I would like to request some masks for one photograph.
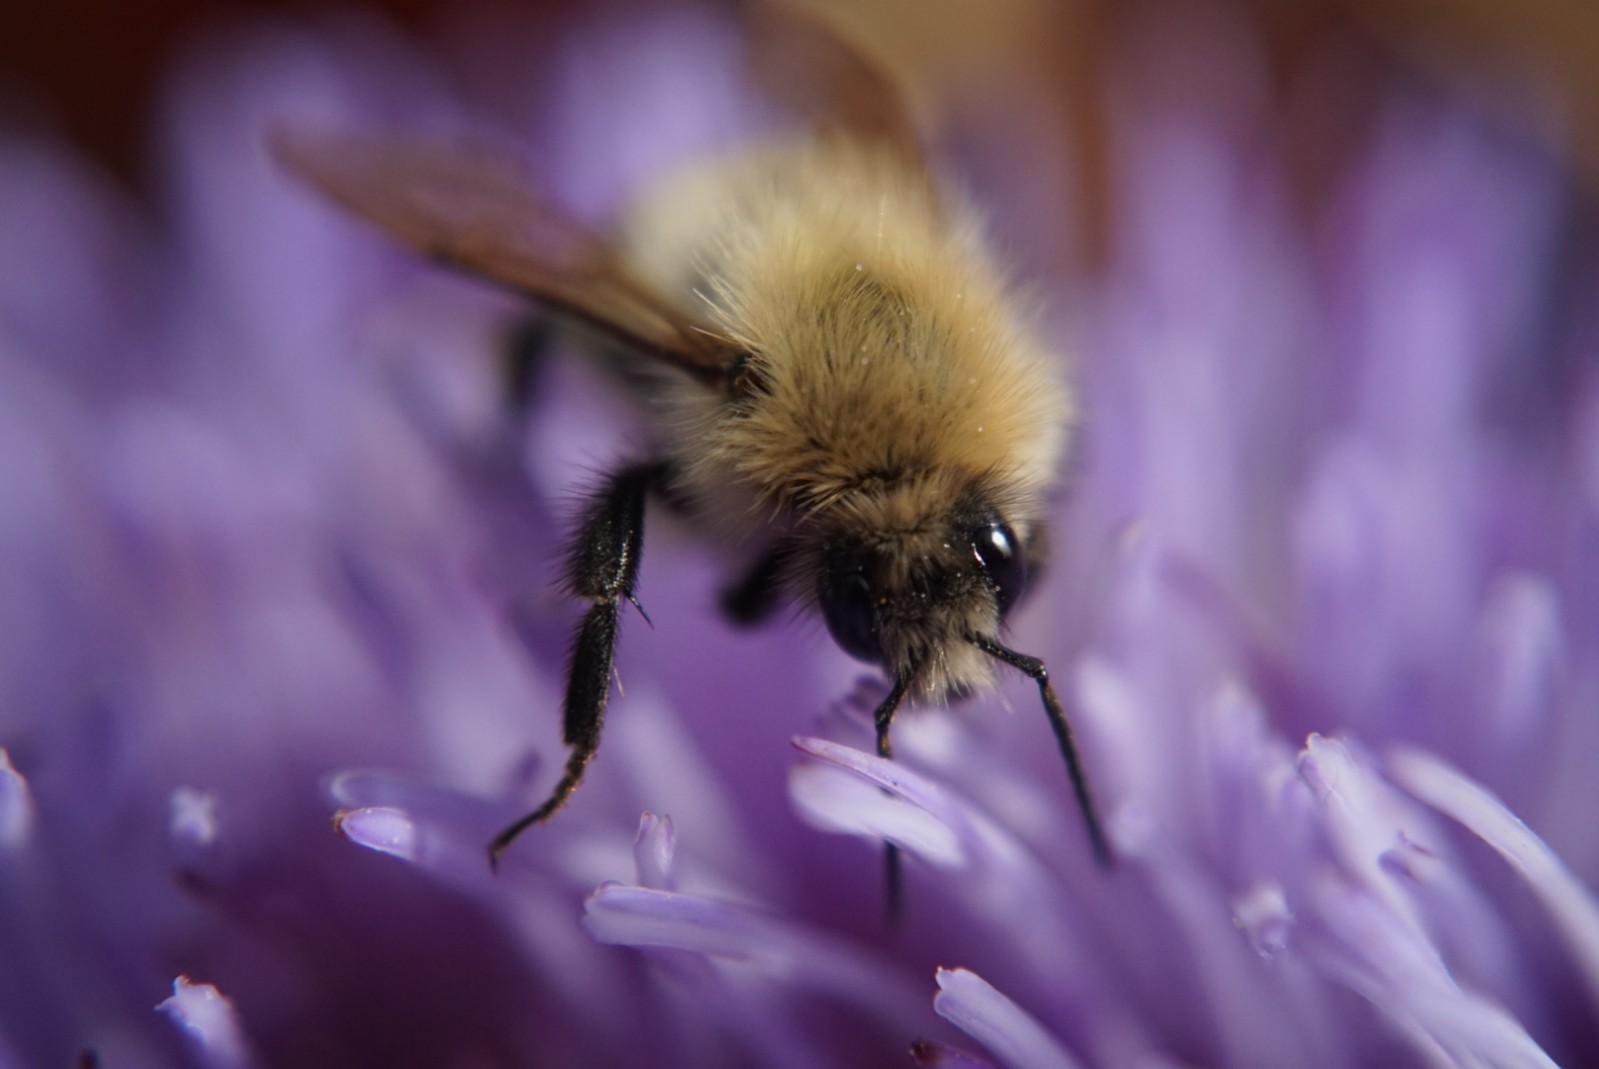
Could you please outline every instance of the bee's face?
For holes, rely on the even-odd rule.
[[[882,665],[896,678],[914,670],[924,675],[923,689],[939,694],[974,683],[959,666],[968,660],[982,664],[983,658],[959,656],[970,651],[970,636],[994,637],[1004,616],[1024,595],[1030,573],[1023,541],[995,509],[979,507],[959,510],[931,522],[904,529],[876,530],[865,536],[839,533],[827,540],[818,569],[818,604],[829,631],[840,647],[856,658]]]

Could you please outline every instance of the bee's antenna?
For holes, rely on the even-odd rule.
[[[1030,677],[1038,684],[1043,702],[1068,770],[1077,801],[1086,825],[1097,862],[1104,870],[1114,866],[1115,858],[1100,820],[1071,730],[1062,706],[1049,680],[1047,671],[1041,659],[1019,653],[981,635],[969,634],[967,639],[985,653],[1017,669]]]

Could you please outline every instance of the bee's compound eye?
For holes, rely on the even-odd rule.
[[[1022,545],[1009,525],[996,519],[979,523],[971,529],[970,536],[975,555],[982,566],[995,591],[999,612],[1002,617],[1020,600],[1026,590],[1028,578],[1028,567]]]
[[[844,651],[857,659],[880,664],[883,657],[872,588],[868,576],[869,559],[863,554],[848,554],[830,563],[823,575],[820,591],[820,606],[830,634]]]

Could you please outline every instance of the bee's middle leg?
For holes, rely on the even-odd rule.
[[[746,571],[720,593],[720,607],[725,617],[738,626],[755,626],[768,620],[781,602],[783,574],[787,560],[788,549],[784,543],[778,543],[761,554]]]
[[[568,583],[573,594],[592,602],[573,636],[563,713],[563,737],[571,752],[562,778],[544,803],[500,832],[489,845],[491,865],[523,830],[550,817],[565,804],[597,751],[610,688],[622,600],[634,602],[647,497],[665,488],[670,468],[664,461],[630,464],[609,476],[588,500],[569,551],[566,570]]]

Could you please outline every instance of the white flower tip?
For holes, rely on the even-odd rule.
[[[675,854],[675,829],[669,816],[660,816],[647,811],[642,813],[634,847],[634,856],[640,885],[651,889],[668,891],[676,889],[672,868]]]
[[[1286,949],[1295,920],[1282,887],[1274,882],[1258,885],[1239,897],[1234,904],[1233,923],[1245,935],[1253,949],[1263,958],[1272,959]]]
[[[19,849],[25,846],[30,836],[34,821],[34,805],[26,779],[11,764],[8,752],[0,746],[0,848],[11,850]]]
[[[1352,758],[1343,740],[1327,738],[1315,732],[1307,737],[1304,747],[1297,758],[1296,767],[1301,777],[1323,803],[1329,802],[1350,779]]]
[[[935,814],[868,781],[847,768],[830,762],[826,764],[801,764],[789,770],[789,796],[800,818],[820,831],[849,834],[868,839],[889,841],[933,864],[946,869],[963,868],[968,860],[957,833]]]
[[[940,990],[934,998],[934,1010],[994,1054],[1002,1065],[1036,1067],[1040,1069],[1073,1069],[1078,1063],[1057,1040],[1032,1016],[974,972],[963,968],[951,969],[939,967],[934,974]]]
[[[188,977],[180,975],[174,981],[172,995],[157,1005],[155,1009],[165,1014],[180,1028],[206,1063],[219,1069],[250,1066],[252,1060],[242,1024],[232,1003],[211,984],[191,982]]]
[[[406,811],[391,807],[374,806],[338,812],[333,820],[339,833],[358,845],[410,861],[417,861],[420,836],[417,826]]]
[[[210,792],[186,786],[175,789],[170,797],[168,831],[175,844],[195,847],[209,847],[215,843],[219,835],[218,798]]]
[[[668,948],[726,960],[750,960],[761,944],[760,935],[751,931],[751,921],[746,912],[734,906],[696,896],[613,883],[602,884],[585,900],[582,926],[595,941],[611,945]]]
[[[935,982],[939,988],[941,993],[947,992],[965,985],[977,984],[987,988],[986,980],[984,981],[969,969],[938,966],[935,970]]]

